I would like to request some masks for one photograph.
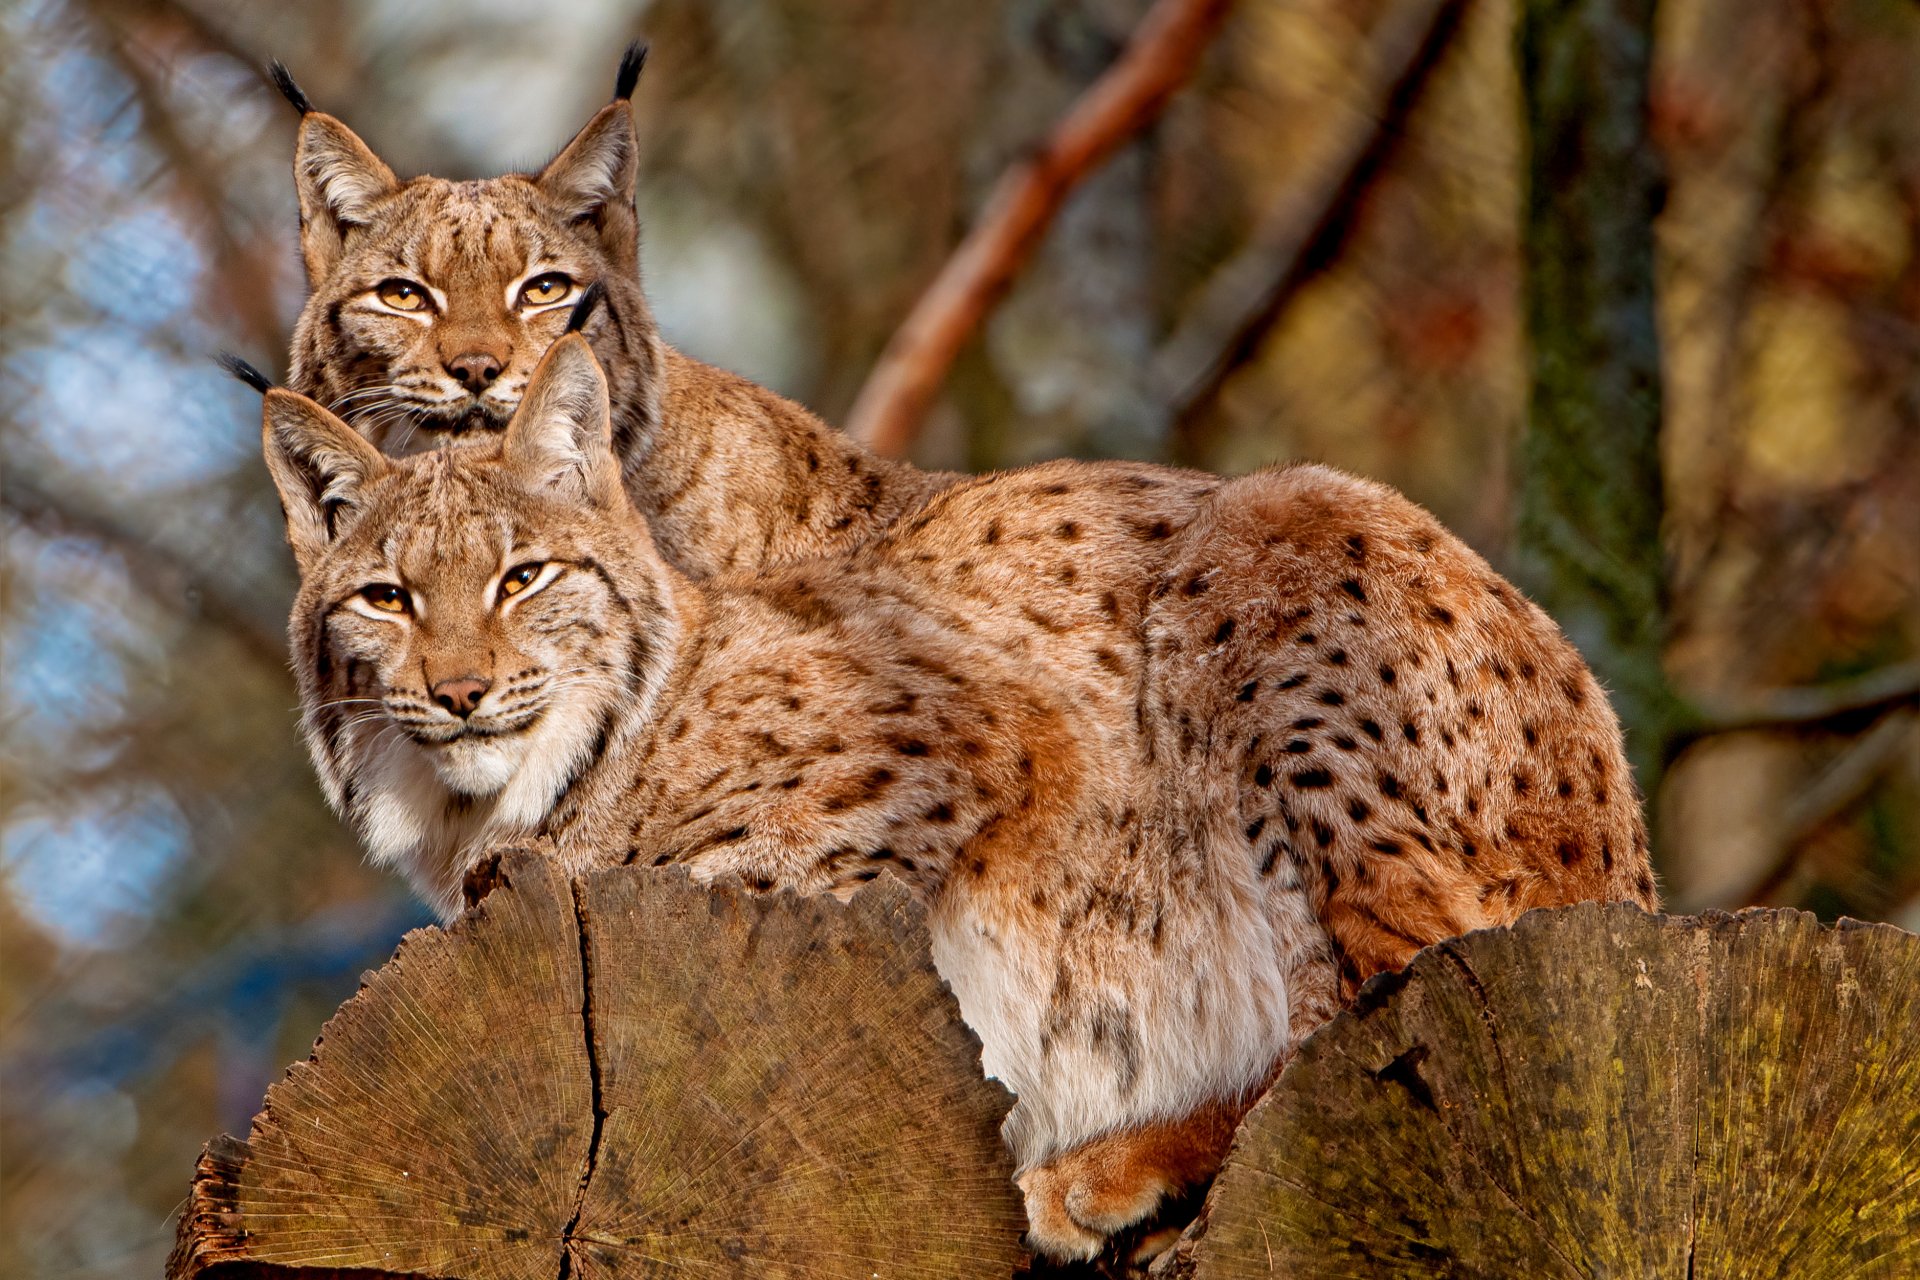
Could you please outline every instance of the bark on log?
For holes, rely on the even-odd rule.
[[[1406,972],[1370,984],[1357,1007],[1316,1034],[1245,1123],[1200,1223],[1167,1270],[1208,1280],[1254,1277],[1624,1276],[1812,1280],[1920,1274],[1920,939],[1892,927],[1845,922],[1829,929],[1804,912],[1756,911],[1696,918],[1653,917],[1625,905],[1588,905],[1524,916],[1515,927],[1448,941],[1423,952]]]
[[[696,888],[682,872],[619,868],[568,881],[541,861],[508,864],[499,889],[454,926],[415,932],[326,1026],[312,1056],[272,1088],[247,1140],[217,1139],[200,1159],[168,1277],[423,1276],[491,1280],[679,1274],[932,1279],[1010,1274],[1022,1261],[1022,1216],[997,1128],[1010,1100],[979,1074],[979,1049],[931,964],[922,912],[891,882],[865,888],[851,903]]]

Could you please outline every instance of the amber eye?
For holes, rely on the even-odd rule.
[[[527,588],[535,579],[544,566],[542,562],[529,562],[512,568],[503,578],[499,590],[502,599],[516,595]]]
[[[559,272],[549,272],[536,277],[526,283],[520,293],[520,306],[540,306],[565,300],[573,291],[574,285],[571,277]]]
[[[382,303],[396,310],[408,312],[421,311],[429,306],[429,298],[424,287],[412,282],[395,278],[381,282],[376,288],[376,295]]]
[[[410,611],[410,598],[407,592],[397,585],[384,583],[365,586],[360,593],[361,597],[378,610],[394,613],[406,613]]]

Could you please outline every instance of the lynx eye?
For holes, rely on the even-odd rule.
[[[411,604],[409,594],[403,589],[395,584],[370,584],[361,590],[360,595],[364,600],[375,608],[390,613],[403,614],[409,612]]]
[[[413,282],[395,278],[381,282],[375,289],[376,296],[386,306],[404,312],[417,312],[429,307],[429,298],[424,287]]]
[[[549,272],[536,277],[526,283],[520,291],[520,306],[540,306],[561,301],[570,296],[574,290],[574,283],[570,277],[561,272]]]
[[[517,595],[531,585],[545,566],[543,562],[528,562],[512,568],[502,579],[499,590],[502,600]]]

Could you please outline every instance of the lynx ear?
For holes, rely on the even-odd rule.
[[[571,332],[554,343],[531,376],[520,405],[507,428],[503,446],[505,458],[537,487],[563,489],[599,507],[625,503],[618,462],[612,452],[608,385],[586,339]]]
[[[302,572],[322,554],[336,537],[341,512],[359,507],[364,486],[387,471],[389,464],[375,448],[344,422],[304,396],[276,388],[266,392],[263,410],[263,444],[265,457],[285,513],[288,539]]]
[[[622,98],[603,107],[533,181],[572,221],[594,221],[610,251],[622,262],[635,254],[634,190],[638,151],[629,102]]]
[[[315,111],[302,115],[295,160],[295,175],[300,211],[302,249],[311,285],[317,286],[337,265],[348,230],[369,222],[374,204],[400,187],[395,175],[350,129],[333,116]]]

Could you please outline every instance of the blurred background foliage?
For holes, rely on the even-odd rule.
[[[957,241],[992,181],[1115,56],[1146,0],[580,0],[566,6],[373,0],[302,6],[196,0],[18,0],[0,10],[0,417],[4,426],[0,934],[0,1273],[17,1277],[157,1274],[196,1150],[216,1130],[242,1132],[265,1087],[421,913],[324,810],[298,742],[282,634],[292,575],[257,446],[257,402],[206,360],[223,347],[278,369],[302,294],[289,170],[294,118],[257,73],[275,55],[400,171],[472,176],[540,164],[606,97],[620,44],[645,33],[654,52],[636,104],[646,155],[640,194],[649,289],[669,339],[840,419],[893,328]],[[1912,0],[1661,0],[1649,124],[1668,173],[1658,230],[1668,593],[1666,674],[1695,714],[1658,787],[1656,856],[1676,908],[1772,903],[1920,925],[1920,778],[1912,690],[1920,616],[1920,11]],[[1241,0],[1195,81],[1160,121],[1085,184],[954,373],[915,446],[922,463],[984,470],[1059,455],[1158,457],[1231,472],[1290,458],[1317,458],[1400,485],[1501,566],[1511,566],[1515,448],[1528,403],[1520,286],[1522,119],[1510,0],[1462,3],[1414,94],[1395,51],[1416,0]],[[1201,381],[1175,379],[1209,287],[1272,291],[1258,324],[1212,353]],[[1333,226],[1281,280],[1259,247],[1346,178],[1359,153],[1375,158]]]

